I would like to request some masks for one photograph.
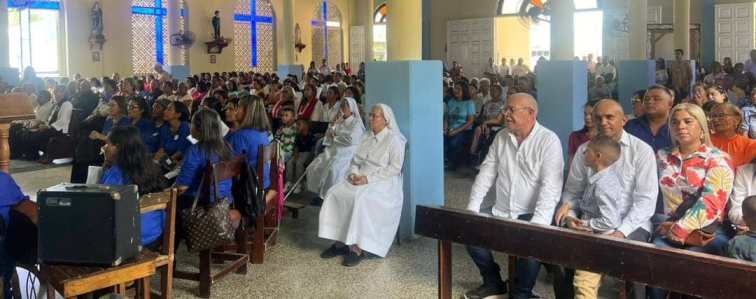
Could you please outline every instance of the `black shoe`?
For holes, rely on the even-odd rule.
[[[363,253],[359,255],[353,251],[349,250],[348,254],[344,256],[343,260],[342,265],[346,267],[352,267],[357,266],[360,262],[365,256],[365,255],[364,251]]]
[[[335,257],[341,255],[346,255],[348,250],[349,250],[347,246],[338,247],[334,244],[327,249],[321,253],[320,257],[324,259],[327,259]]]
[[[322,206],[323,202],[323,199],[319,197],[317,197],[312,199],[311,204],[313,206],[318,206],[318,207]]]
[[[500,286],[499,287],[486,285],[484,284],[477,288],[466,293],[465,294],[464,298],[469,299],[482,299],[490,296],[503,295],[507,293],[507,289],[506,285]]]

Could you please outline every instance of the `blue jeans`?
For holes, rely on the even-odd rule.
[[[469,152],[465,147],[465,145],[469,139],[472,133],[472,130],[465,130],[453,136],[444,136],[444,148],[445,158],[449,161],[452,166],[456,166],[460,162],[460,156],[464,154]]]
[[[515,265],[515,280],[509,282],[511,287],[510,294],[510,298],[517,299],[525,299],[529,298],[533,295],[532,290],[535,285],[541,265],[540,261],[522,258],[517,258]],[[474,246],[467,246],[467,250],[480,272],[483,279],[483,284],[492,287],[503,287],[504,283],[501,278],[499,265],[494,260],[491,250]],[[563,273],[559,267],[547,264],[543,264],[554,276],[554,289],[557,298],[568,298],[564,295],[567,290],[565,289],[566,285]],[[518,219],[528,221],[532,218],[532,214],[519,215]]]
[[[727,252],[730,237],[726,230],[725,225],[720,225],[715,234],[715,238],[710,243],[703,247],[691,246],[687,246],[671,243],[663,236],[655,235],[653,241],[654,245],[660,248],[674,248],[687,250],[695,252],[711,254],[721,256],[725,256]],[[659,288],[649,286],[647,289],[647,296],[652,299],[663,299],[667,297],[669,291]],[[652,219],[656,231],[657,226],[667,220],[669,216],[657,214]]]

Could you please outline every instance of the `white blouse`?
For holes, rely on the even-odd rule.
[[[730,199],[730,209],[728,215],[729,219],[734,224],[742,226],[746,225],[743,219],[742,208],[742,204],[745,198],[756,194],[756,167],[754,163],[749,163],[738,168],[736,174],[733,186],[733,192]]]

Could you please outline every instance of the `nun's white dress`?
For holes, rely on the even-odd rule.
[[[315,193],[323,198],[328,190],[335,184],[344,180],[351,160],[357,147],[360,143],[364,134],[364,126],[358,110],[356,102],[350,98],[346,98],[342,101],[348,102],[353,115],[340,122],[336,120],[328,130],[333,134],[327,134],[323,142],[326,147],[324,151],[313,160],[306,170],[306,186],[308,191]]]
[[[319,237],[338,241],[348,245],[356,245],[363,250],[384,258],[392,243],[400,221],[403,202],[403,186],[401,173],[404,157],[406,140],[399,131],[387,127],[377,134],[370,132],[359,146],[349,169],[349,174],[367,177],[367,184],[356,186],[351,184],[346,178],[330,189],[326,195],[319,216]],[[388,114],[384,107],[384,115]]]

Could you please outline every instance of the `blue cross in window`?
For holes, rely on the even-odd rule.
[[[39,9],[56,10],[60,10],[60,5],[58,1],[20,1],[8,0],[8,8],[23,9]]]
[[[155,0],[154,7],[132,6],[132,14],[139,15],[149,15],[155,17],[155,41],[156,51],[155,55],[158,63],[163,64],[164,62],[164,51],[163,28],[163,19],[167,14],[167,10],[164,8],[162,8],[162,0]]]
[[[273,18],[269,16],[261,16],[257,15],[256,8],[256,0],[250,0],[250,10],[251,14],[247,15],[243,14],[234,14],[234,22],[249,23],[251,32],[251,38],[250,36],[251,46],[251,61],[252,67],[257,67],[258,63],[257,46],[257,27],[256,27],[258,23],[267,24],[273,24]]]
[[[327,24],[328,18],[328,9],[327,0],[323,0],[322,7],[322,14],[321,19],[317,20],[313,20],[312,23],[313,26],[321,26],[323,27],[324,37],[324,59],[328,59],[328,28]]]

